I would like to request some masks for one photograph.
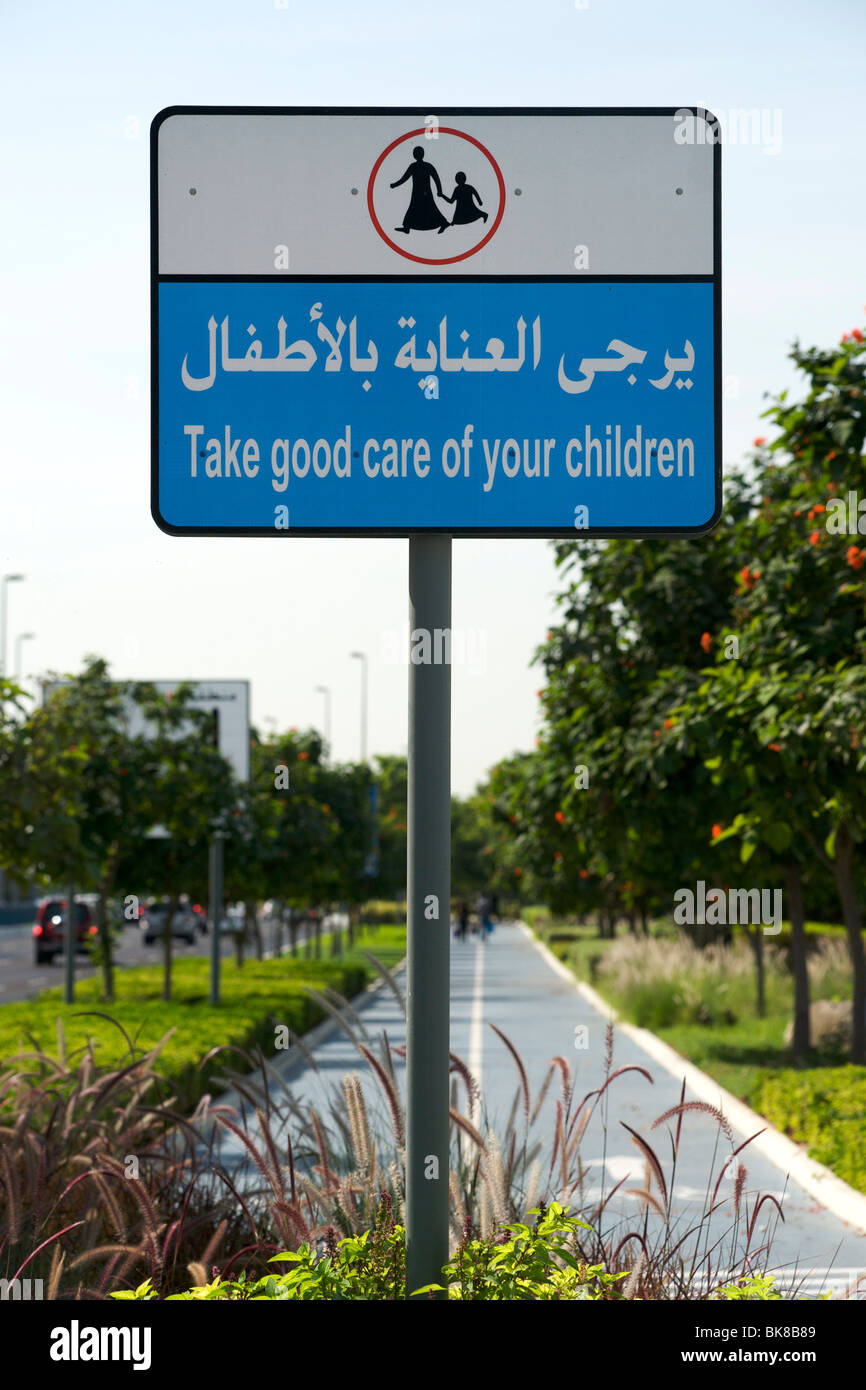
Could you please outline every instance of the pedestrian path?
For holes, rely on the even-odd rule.
[[[500,924],[486,942],[476,937],[451,942],[451,1049],[466,1061],[483,1089],[485,1115],[472,1117],[501,1133],[507,1123],[519,1083],[516,1064],[490,1024],[500,1027],[522,1058],[534,1102],[554,1055],[566,1059],[573,1071],[577,1099],[604,1084],[608,1020],[591,991],[582,991],[519,924]],[[647,1049],[652,1041],[638,1030],[614,1029],[612,1069],[638,1066],[651,1075],[652,1083],[638,1070],[617,1077],[607,1090],[607,1134],[599,1107],[581,1142],[581,1158],[587,1170],[582,1199],[592,1203],[624,1179],[605,1213],[609,1228],[625,1231],[640,1224],[642,1203],[626,1190],[645,1186],[646,1163],[622,1122],[645,1138],[658,1154],[667,1181],[671,1170],[669,1122],[652,1130],[655,1118],[679,1103],[683,1072],[667,1068]],[[807,1293],[843,1288],[866,1271],[866,1229],[828,1209],[776,1160],[750,1146],[741,1156],[748,1174],[742,1197],[750,1211],[757,1193],[770,1193],[782,1204],[785,1220],[779,1221],[772,1202],[764,1203],[756,1224],[753,1248],[773,1233],[771,1265]],[[671,1223],[682,1235],[704,1210],[710,1171],[713,1185],[730,1146],[709,1114],[697,1112],[685,1115],[671,1206]],[[372,1122],[387,1125],[384,1101],[360,1054],[341,1030],[332,1031],[315,1049],[318,1071],[294,1061],[285,1078],[295,1101],[316,1104],[323,1112],[348,1071],[361,1073]],[[393,1047],[405,1045],[405,1022],[400,1005],[387,987],[369,995],[357,1012],[372,1044],[385,1032]],[[552,1151],[557,1099],[562,1091],[556,1075],[532,1131],[542,1142],[541,1160],[546,1173]],[[729,1197],[710,1230],[714,1239],[730,1228],[733,1217],[733,1166],[719,1193]],[[702,1072],[702,1093],[687,1085],[686,1100],[709,1100],[714,1088]],[[398,1081],[402,1089],[404,1067],[397,1065]],[[233,1154],[230,1144],[222,1151],[227,1162]],[[749,1136],[735,1131],[735,1145]]]

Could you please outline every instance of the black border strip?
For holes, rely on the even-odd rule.
[[[721,141],[713,147],[713,275],[511,276],[399,275],[311,276],[160,275],[158,223],[158,138],[161,125],[176,115],[283,116],[289,115],[350,116],[424,116],[432,110],[443,116],[531,116],[624,117],[647,116],[671,119],[679,112],[700,113],[711,125],[717,121],[712,112],[700,106],[656,107],[442,107],[429,104],[423,107],[229,106],[171,106],[158,111],[150,126],[151,336],[151,515],[162,532],[174,536],[350,537],[399,538],[420,534],[444,534],[459,539],[491,538],[522,539],[682,538],[706,534],[716,526],[722,513],[721,210]],[[622,527],[574,529],[420,527],[406,528],[306,528],[178,527],[164,520],[159,510],[158,292],[160,283],[178,282],[247,283],[295,282],[299,283],[406,282],[415,281],[518,283],[713,283],[715,510],[708,522],[699,527]]]

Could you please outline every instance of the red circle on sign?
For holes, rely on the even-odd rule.
[[[495,159],[479,140],[454,128],[438,127],[441,132],[466,140],[479,149],[489,162],[495,173],[499,189],[500,203],[497,215],[490,229],[479,243],[469,250],[454,256],[443,258],[432,258],[415,255],[394,242],[385,232],[376,214],[373,203],[373,185],[377,174],[385,158],[399,145],[408,139],[426,133],[427,127],[408,131],[387,146],[377,159],[368,180],[367,197],[368,211],[373,224],[380,236],[393,251],[415,262],[431,265],[446,265],[461,261],[476,253],[489,242],[497,230],[503,215],[505,203],[505,185],[501,171]]]

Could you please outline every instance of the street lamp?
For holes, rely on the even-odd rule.
[[[361,699],[361,762],[366,764],[367,758],[368,688],[368,659],[366,653],[354,651],[349,654],[351,658],[360,660],[362,664]]]
[[[7,585],[12,582],[23,581],[26,577],[21,574],[6,574],[0,581],[0,674],[5,675],[7,670],[6,655],[7,592]]]
[[[325,695],[325,715],[324,726],[325,744],[329,754],[330,753],[331,731],[331,689],[323,685],[316,685],[315,692]]]
[[[15,641],[15,658],[14,679],[18,682],[23,676],[22,666],[21,651],[22,645],[25,641],[35,639],[36,634],[31,632],[19,634]]]

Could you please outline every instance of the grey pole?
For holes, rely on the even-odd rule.
[[[368,731],[368,659],[366,653],[360,652],[353,652],[349,655],[355,659],[359,659],[362,663],[361,690],[361,764],[366,763],[367,759]]]
[[[213,1005],[220,1003],[220,963],[221,941],[220,930],[223,913],[223,834],[217,830],[212,836],[209,853],[209,905],[211,920],[210,985],[209,1002]]]
[[[20,681],[23,675],[21,650],[24,642],[35,638],[35,634],[31,632],[26,632],[18,635],[15,640],[15,664],[13,678],[17,684]]]
[[[74,1003],[75,991],[75,964],[76,930],[74,903],[74,885],[70,884],[67,889],[67,915],[65,937],[65,948],[64,1003],[69,1004]]]
[[[407,1050],[407,1292],[441,1279],[441,1267],[448,1258],[449,1206],[450,841],[450,717],[451,537],[435,535],[409,537],[410,634],[408,777],[408,854],[407,877],[408,931]],[[419,629],[426,632],[430,662],[414,664],[412,637]],[[445,634],[444,651],[437,651],[436,629]]]
[[[331,691],[329,687],[320,685],[315,687],[316,693],[321,693],[325,696],[324,705],[324,733],[325,745],[330,757],[331,733]]]
[[[12,582],[24,581],[25,576],[17,573],[4,575],[0,581],[0,675],[7,676],[6,646],[7,628],[7,585]]]

